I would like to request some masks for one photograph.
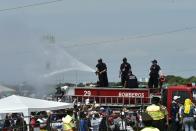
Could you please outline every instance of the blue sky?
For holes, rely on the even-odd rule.
[[[195,57],[196,43],[196,12],[196,0],[139,0],[70,0],[63,0],[55,3],[6,11],[0,11],[0,58],[1,62],[0,67],[0,81],[3,83],[20,83],[24,81],[51,81],[55,82],[64,81],[97,81],[96,76],[91,72],[77,71],[60,73],[52,77],[40,79],[44,74],[72,67],[83,70],[92,68],[94,70],[98,58],[102,58],[106,63],[108,67],[108,73],[109,81],[121,81],[118,77],[119,68],[123,57],[127,57],[132,66],[133,73],[139,78],[144,77],[148,77],[149,67],[152,59],[157,59],[165,75],[177,75],[187,77],[195,75],[196,65]],[[0,10],[15,7],[48,1],[46,0],[1,0],[0,5]],[[51,44],[50,41],[46,40],[44,36],[51,36],[55,39],[55,43]],[[162,33],[162,35],[154,35],[147,37],[135,37]],[[185,30],[172,33],[165,33],[176,30]],[[46,65],[50,65],[50,69],[46,69]]]

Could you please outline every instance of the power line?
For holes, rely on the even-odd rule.
[[[8,8],[2,9],[0,9],[0,12],[8,11],[15,10],[23,8],[33,7],[38,6],[50,4],[62,1],[64,0],[54,0],[52,1],[42,2],[30,4],[20,6]]]
[[[196,29],[196,26],[191,26],[193,27],[189,27],[181,28],[177,29],[163,32],[154,33],[141,35],[133,36],[124,37],[117,39],[112,40],[108,40],[97,42],[92,42],[84,44],[74,44],[66,46],[63,47],[66,48],[71,48],[83,46],[88,46],[100,44],[107,44],[111,43],[109,44],[114,43],[120,41],[135,39],[140,39],[156,36],[160,36],[164,35],[171,34],[179,32],[182,32],[190,30]]]

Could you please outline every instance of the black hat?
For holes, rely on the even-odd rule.
[[[101,57],[99,60],[98,58],[98,62],[102,62],[102,61]]]
[[[127,58],[125,56],[123,59],[123,62],[126,62],[127,60]]]
[[[157,96],[153,96],[151,100],[152,103],[154,104],[158,104],[160,102],[160,98]]]
[[[157,60],[154,59],[152,62],[153,63],[157,63]]]

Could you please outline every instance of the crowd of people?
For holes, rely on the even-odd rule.
[[[7,115],[6,113],[5,119],[1,120],[0,123],[1,123],[0,130],[5,131],[27,131],[27,125],[25,119],[24,121],[24,116],[20,113],[8,113]]]
[[[31,112],[31,116],[25,117],[21,115],[23,114],[17,113],[7,114],[7,115],[2,126],[0,130],[5,131],[27,131],[28,128],[31,131],[133,131],[139,129],[138,116],[137,112],[131,112],[125,108],[121,110],[113,110],[108,107],[100,107],[100,105],[95,103],[87,103],[83,104],[83,105],[78,102],[74,103],[74,107],[71,109],[65,109],[53,111]],[[30,118],[29,124],[26,124],[25,118]]]
[[[96,102],[88,102],[83,105],[77,104],[74,109],[75,115],[75,120],[79,122],[76,122],[76,126],[78,131],[134,131],[137,127],[138,129],[137,120],[137,113],[130,112],[130,110],[128,110],[125,108],[120,109],[122,110],[116,109],[115,110],[108,107],[100,107],[100,105],[95,103]]]
[[[180,96],[174,96],[173,99],[171,109],[171,125],[172,125],[171,129],[173,130],[177,130],[184,129],[186,131],[193,131],[196,125],[195,124],[196,107],[195,106],[189,98],[185,99],[184,103],[180,103],[179,100]]]
[[[165,106],[161,105],[160,98],[156,97],[153,97],[151,101],[152,104],[148,106],[147,107],[145,111],[148,115],[144,115],[143,120],[144,124],[146,123],[145,127],[142,131],[148,131],[149,128],[153,131],[194,131],[195,129],[196,124],[195,123],[196,108],[195,106],[189,98],[185,99],[184,103],[181,104],[179,101],[180,96],[174,96],[173,99],[170,112],[171,112],[171,121],[169,122],[168,110]]]
[[[64,109],[53,111],[32,112],[30,117],[30,121],[28,122],[25,121],[25,117],[19,113],[7,114],[1,128],[2,131],[27,131],[28,128],[31,131],[84,131],[194,131],[195,125],[195,120],[194,116],[196,113],[194,104],[192,103],[190,99],[185,99],[184,103],[182,104],[178,101],[180,97],[178,96],[174,96],[171,108],[171,120],[169,123],[168,114],[168,109],[162,105],[159,97],[153,97],[151,101],[152,104],[148,106],[138,110],[129,109],[124,107],[120,108],[112,109],[109,107],[102,107],[94,101],[87,99],[85,103],[81,104],[74,99],[73,108],[69,109]]]
[[[120,65],[120,69],[119,76],[121,80],[121,86],[127,88],[137,88],[139,83],[138,82],[137,78],[132,72],[131,68],[131,64],[128,62],[126,57],[122,59],[123,63]],[[163,82],[165,82],[165,77],[162,73],[160,76],[160,71],[161,69],[159,65],[156,63],[158,63],[157,60],[153,60],[150,69],[148,85],[149,88],[158,88],[159,84],[161,89]],[[98,59],[98,64],[96,66],[97,69],[96,74],[98,77],[99,81],[97,83],[98,86],[101,87],[107,87],[109,86],[108,81],[107,72],[107,68],[106,64],[101,60],[103,59]]]

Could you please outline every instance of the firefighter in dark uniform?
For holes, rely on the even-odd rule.
[[[159,65],[157,64],[157,60],[153,60],[152,63],[151,67],[150,68],[150,74],[149,74],[150,76],[148,84],[149,89],[150,88],[158,88],[159,78],[159,72],[161,69]]]
[[[125,82],[128,76],[128,72],[131,71],[131,65],[127,62],[127,58],[125,58],[127,57],[123,58],[123,62],[120,67],[120,70],[119,77],[121,77],[121,83],[124,88],[126,86],[125,83]]]
[[[95,66],[97,67],[96,76],[97,74],[99,79],[98,86],[101,87],[108,87],[108,81],[107,72],[107,68],[106,64],[102,62],[102,59],[99,59],[98,62],[99,63]]]
[[[129,70],[128,74],[127,78],[128,77],[126,81],[126,87],[129,88],[138,88],[138,83],[137,78],[134,74],[133,75],[131,70],[130,72]]]

